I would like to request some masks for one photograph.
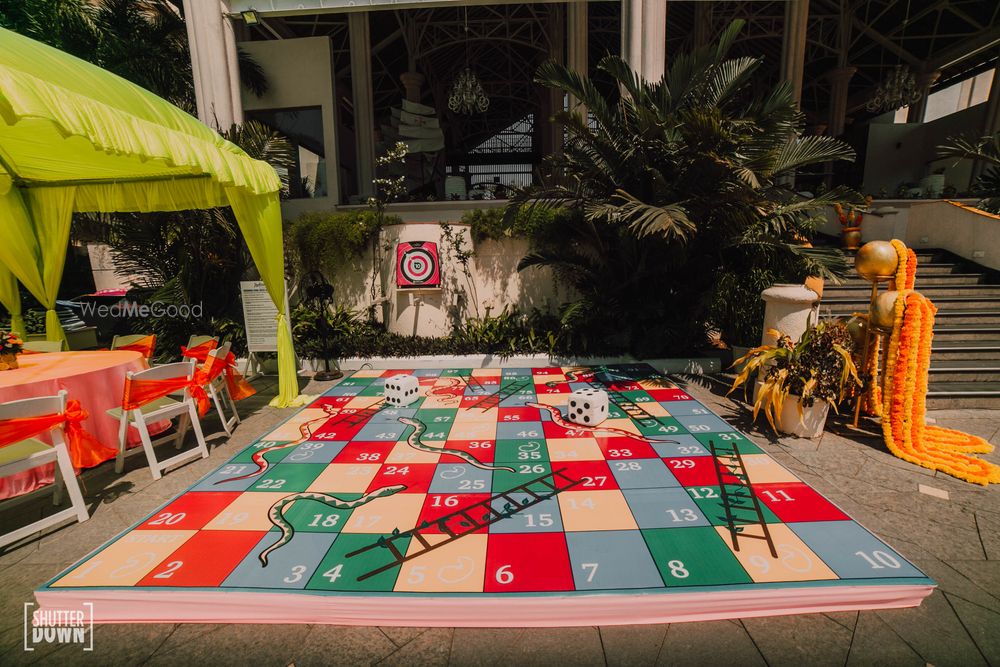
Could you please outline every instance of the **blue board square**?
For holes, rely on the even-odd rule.
[[[478,468],[469,464],[438,464],[431,482],[428,493],[440,493],[444,494],[459,493],[490,493],[492,485],[492,471]]]
[[[669,438],[677,442],[673,443],[661,442],[652,441],[651,443],[658,456],[662,458],[670,458],[700,456],[707,456],[711,454],[708,448],[701,443],[693,436],[685,434],[686,435],[673,435]]]
[[[680,487],[679,483],[661,459],[629,459],[627,460],[616,460],[608,462],[618,485],[622,489]]]
[[[439,377],[441,373],[441,369],[416,369],[411,373],[416,377]]]
[[[403,432],[413,428],[397,421],[393,422],[367,423],[352,440],[356,442],[394,442],[402,439]]]
[[[416,408],[408,407],[410,408],[384,408],[375,413],[370,420],[369,424],[401,423],[397,420],[401,417],[408,418],[414,418],[417,412]]]
[[[367,385],[363,386],[359,385],[351,385],[345,386],[337,385],[327,390],[323,395],[328,397],[351,396],[357,396],[365,389]]]
[[[251,473],[255,472],[259,469],[257,465],[252,463],[231,463],[222,466],[192,488],[192,491],[244,491],[259,480],[259,476],[233,481],[226,481]]]
[[[490,533],[538,533],[559,532],[563,530],[559,505],[556,498],[550,498],[490,525],[489,529]],[[499,512],[505,511],[504,505],[509,502],[500,497],[492,501],[492,508]],[[526,498],[531,496],[527,494],[513,494],[512,496],[520,503]]]
[[[633,530],[620,531],[578,532],[565,533],[576,590],[610,590],[640,588],[663,588],[664,584],[653,559],[640,532]]]
[[[542,438],[544,434],[541,422],[529,421],[517,422],[498,422],[496,440],[509,440],[522,439],[526,440]]]
[[[532,377],[532,368],[502,368],[502,378],[523,377]]]
[[[289,455],[282,459],[281,463],[331,463],[336,456],[345,448],[347,443],[342,441],[310,441],[298,445]]]
[[[694,400],[689,400],[685,401],[660,401],[659,404],[669,412],[671,416],[675,417],[684,416],[698,416],[713,415],[713,412],[700,403]]]
[[[268,555],[268,565],[264,568],[259,559],[259,554],[278,540],[281,534],[276,531],[270,531],[260,541],[230,574],[222,584],[222,587],[298,589],[303,589],[337,536],[337,533],[312,533],[298,532],[292,541]]]
[[[680,416],[674,417],[691,433],[726,432],[733,431],[733,427],[717,416],[709,414],[705,415]]]
[[[785,524],[842,579],[859,578],[907,577],[925,577],[922,573],[892,549],[853,521],[826,521],[822,522],[802,522]]]
[[[710,523],[684,488],[656,488],[654,489],[628,489],[623,492],[638,526],[643,529],[648,528],[678,528],[702,526],[708,526]]]

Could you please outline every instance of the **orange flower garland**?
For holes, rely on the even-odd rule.
[[[1000,467],[968,454],[990,452],[994,447],[981,438],[952,429],[926,425],[926,398],[934,320],[937,309],[926,297],[912,290],[916,268],[916,255],[898,240],[892,240],[900,259],[895,281],[900,294],[895,303],[894,324],[887,351],[885,385],[882,395],[882,428],[886,444],[892,453],[902,459],[976,484],[1000,483]]]

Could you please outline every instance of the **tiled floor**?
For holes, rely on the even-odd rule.
[[[411,665],[643,665],[647,664],[724,665],[1000,665],[1000,488],[980,488],[905,463],[886,453],[878,432],[856,433],[832,419],[825,437],[816,441],[781,438],[749,427],[746,406],[725,398],[723,388],[704,378],[691,379],[687,391],[748,432],[770,454],[887,541],[939,583],[939,588],[918,609],[851,612],[666,625],[553,629],[441,629],[314,626],[201,625],[181,624],[97,626],[92,654],[71,646],[22,651],[22,608],[36,586],[168,500],[288,414],[265,406],[275,388],[264,382],[259,395],[240,405],[247,418],[228,442],[211,419],[205,421],[213,456],[179,468],[154,483],[138,456],[119,477],[108,463],[84,476],[92,520],[63,528],[0,554],[0,665],[40,664],[159,665],[186,664],[286,666],[390,664]],[[930,413],[939,424],[967,430],[995,441],[1000,433],[1000,411],[964,410]],[[26,502],[0,504],[0,524],[10,525],[52,507],[47,496]],[[317,394],[321,385],[306,388]]]

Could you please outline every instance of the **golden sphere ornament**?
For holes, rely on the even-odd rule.
[[[897,299],[901,294],[897,291],[887,291],[878,296],[872,308],[871,321],[874,327],[886,331],[891,331],[895,321],[895,307]]]
[[[889,280],[894,278],[898,263],[898,256],[895,248],[888,241],[870,241],[862,246],[858,251],[855,257],[855,268],[862,277],[872,282]]]
[[[846,326],[848,333],[851,337],[857,349],[861,349],[864,344],[868,326],[867,317],[862,315],[852,317],[846,322]]]

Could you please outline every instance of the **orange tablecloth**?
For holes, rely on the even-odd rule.
[[[118,422],[107,415],[105,411],[121,404],[125,376],[128,371],[138,371],[149,367],[139,351],[80,351],[76,352],[46,353],[18,355],[19,369],[0,372],[0,402],[57,394],[62,389],[67,390],[70,398],[78,400],[90,416],[81,424],[104,445],[117,449]],[[34,468],[0,480],[0,499],[21,495],[53,481],[54,475],[54,463]],[[130,428],[129,447],[138,444],[138,434]],[[159,429],[151,429],[151,433],[161,431],[168,425],[164,422]]]

